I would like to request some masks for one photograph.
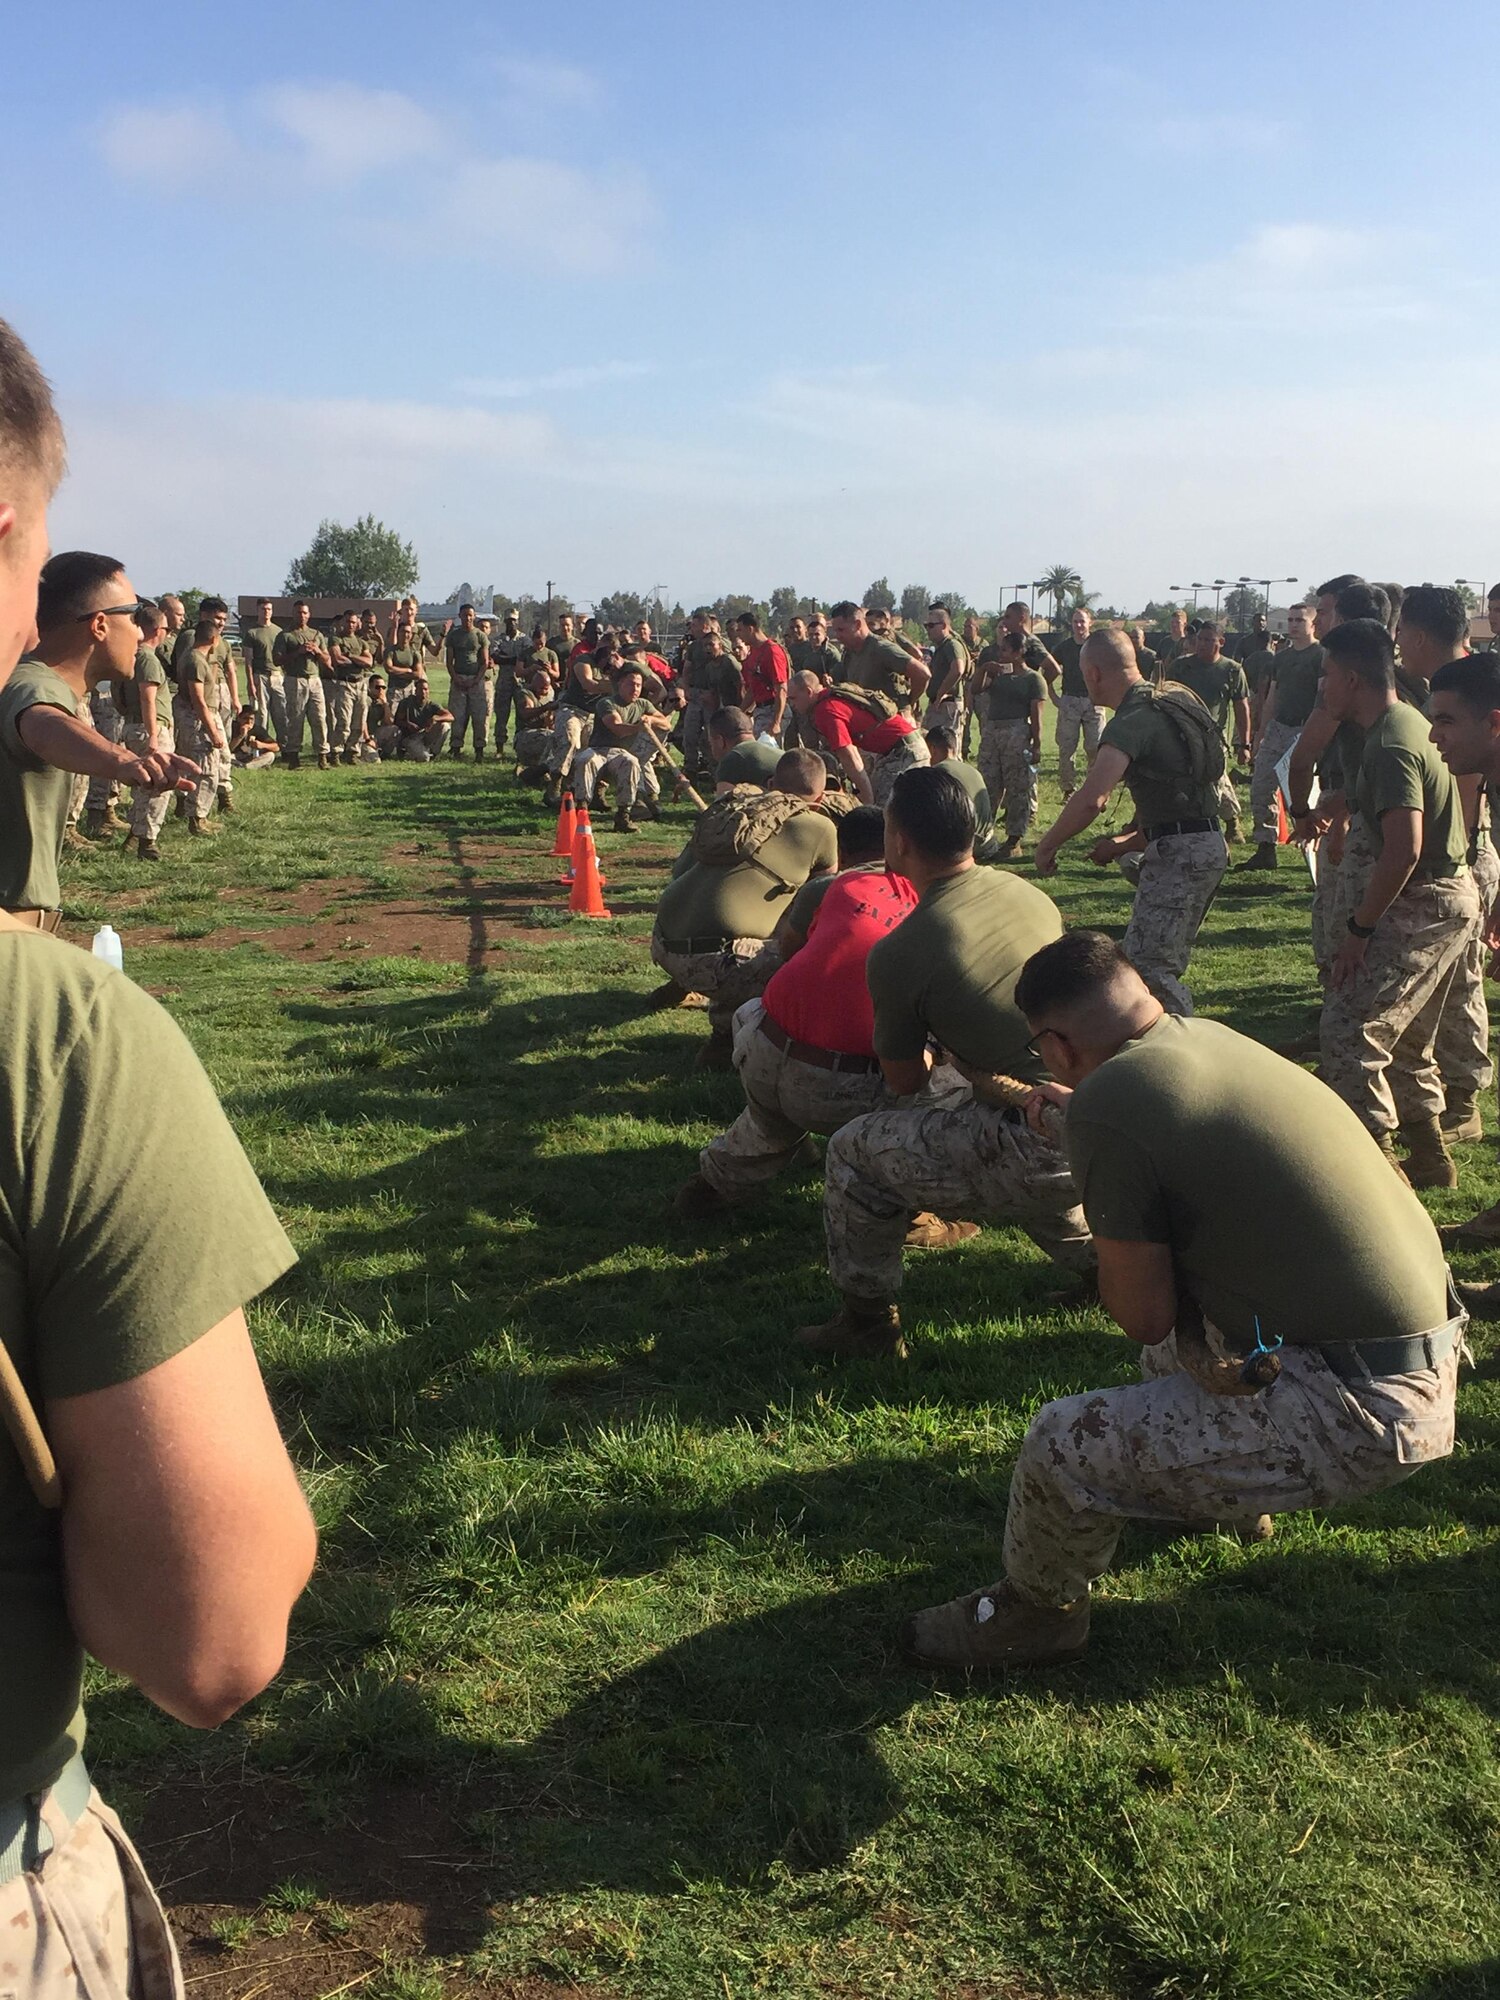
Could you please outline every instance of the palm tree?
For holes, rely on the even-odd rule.
[[[1052,599],[1054,608],[1053,620],[1058,626],[1063,622],[1064,610],[1073,593],[1082,589],[1082,576],[1069,564],[1058,564],[1044,571],[1039,583],[1044,595]]]

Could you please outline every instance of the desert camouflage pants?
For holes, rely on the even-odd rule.
[[[463,747],[466,731],[472,730],[473,746],[476,757],[482,756],[487,747],[494,695],[493,679],[488,673],[471,676],[452,675],[447,705],[453,717],[450,748],[455,753]]]
[[[1097,751],[1102,727],[1107,719],[1106,712],[1095,706],[1087,696],[1063,695],[1059,696],[1056,731],[1060,781],[1065,799],[1076,788],[1075,757],[1081,733],[1084,742],[1086,763],[1091,762]]]
[[[313,751],[321,757],[326,754],[328,746],[327,705],[324,683],[318,674],[287,674],[284,685],[287,733],[284,748],[289,755],[300,756],[305,718],[310,731]]]
[[[689,954],[666,951],[659,932],[654,930],[650,948],[652,960],[685,990],[706,996],[710,1026],[716,1035],[729,1036],[735,1013],[748,1000],[758,997],[782,961],[780,947],[766,939],[736,938],[724,950]]]
[[[556,711],[550,755],[550,768],[555,778],[562,780],[569,778],[579,753],[590,744],[594,718],[588,712],[559,704]]]
[[[1483,1092],[1493,1080],[1494,1071],[1489,1052],[1489,1022],[1484,980],[1489,953],[1484,941],[1488,915],[1500,886],[1500,858],[1487,837],[1479,842],[1471,868],[1480,905],[1475,928],[1457,966],[1441,1016],[1433,1052],[1446,1092],[1450,1090]]]
[[[745,1108],[730,1128],[710,1142],[699,1157],[702,1176],[725,1200],[745,1200],[783,1171],[807,1133],[831,1134],[851,1120],[890,1103],[880,1071],[834,1071],[803,1061],[776,1047],[759,1029],[767,1010],[759,997],[740,1006],[734,1017],[734,1060],[745,1095]]]
[[[923,720],[924,731],[940,726],[951,727],[960,738],[958,755],[962,755],[962,730],[964,714],[964,701],[962,691],[945,697],[942,701],[929,704]]]
[[[1319,844],[1319,873],[1312,904],[1312,938],[1315,960],[1323,977],[1347,930],[1347,919],[1361,901],[1377,856],[1359,815],[1352,815],[1344,831],[1341,854],[1336,861],[1330,858],[1328,840]]]
[[[600,775],[607,775],[615,791],[618,809],[629,811],[641,796],[653,802],[660,797],[660,787],[654,766],[660,746],[651,732],[642,730],[628,744],[607,744],[601,739],[578,757],[574,764],[575,787],[582,803],[591,803]]]
[[[1275,844],[1280,836],[1276,802],[1279,786],[1277,766],[1295,744],[1301,732],[1300,725],[1291,725],[1273,720],[1264,729],[1255,756],[1252,785],[1252,839],[1258,844]]]
[[[357,752],[366,732],[369,706],[368,679],[363,674],[353,679],[336,679],[329,690],[330,728],[330,746],[335,755]]]
[[[196,710],[187,702],[177,699],[173,705],[175,745],[177,751],[199,767],[200,775],[193,793],[188,795],[188,814],[201,820],[210,817],[217,803],[218,772],[220,756]]]
[[[1219,780],[1218,793],[1218,804],[1219,816],[1227,824],[1238,825],[1241,811],[1240,799],[1230,770],[1227,765]]]
[[[1214,1396],[1178,1367],[1174,1335],[1141,1351],[1142,1383],[1062,1398],[1044,1405],[1028,1429],[1012,1476],[1004,1540],[1005,1574],[1022,1596],[1047,1606],[1074,1602],[1109,1567],[1125,1519],[1250,1522],[1258,1515],[1334,1505],[1380,1491],[1452,1451],[1458,1342],[1436,1369],[1345,1384],[1314,1348],[1282,1348],[1282,1374],[1271,1387],[1252,1396]],[[1344,1337],[1358,1337],[1359,1328],[1339,1328]]]
[[[227,678],[221,677],[216,711],[226,746],[233,740],[236,713]],[[216,784],[221,791],[233,791],[233,758],[227,747],[224,751],[216,753]]]
[[[175,796],[170,790],[156,791],[143,787],[132,787],[128,832],[139,841],[149,844],[157,843]],[[146,731],[141,724],[125,724],[123,741],[126,748],[137,756],[145,756],[147,745]],[[175,736],[172,724],[158,721],[156,727],[156,747],[159,753],[171,754],[175,747]]]
[[[273,736],[284,752],[287,740],[287,717],[284,672],[276,669],[258,674],[256,679],[254,700],[257,733],[262,737]]]
[[[1362,970],[1343,987],[1326,989],[1320,1024],[1321,1076],[1377,1137],[1401,1124],[1441,1115],[1446,1101],[1433,1049],[1439,1024],[1455,976],[1479,921],[1479,896],[1467,868],[1458,877],[1411,882],[1384,915],[1369,942]]]
[[[1036,816],[1038,798],[1038,771],[1030,756],[1030,724],[1024,720],[983,723],[977,766],[985,782],[997,823],[1003,814],[1007,838],[1014,840],[1024,838]]]
[[[435,721],[424,730],[414,734],[402,734],[392,725],[382,726],[376,733],[377,747],[383,757],[418,763],[428,763],[439,757],[448,745],[450,724]]]
[[[550,753],[553,742],[553,730],[530,727],[516,730],[514,752],[517,769],[537,771],[547,768]]]
[[[924,1210],[946,1217],[1017,1225],[1056,1262],[1078,1271],[1095,1267],[1092,1243],[1063,1154],[1014,1115],[977,1101],[966,1086],[857,1118],[832,1136],[826,1154],[824,1216],[830,1274],[841,1293],[861,1299],[892,1301],[901,1289],[903,1244],[912,1216]]]
[[[115,701],[111,685],[107,683],[91,689],[88,702],[91,722],[96,731],[109,742],[118,745],[123,741],[124,727],[122,714]],[[90,811],[103,811],[113,805],[119,794],[118,781],[107,777],[93,776],[86,781],[85,808]]]
[[[867,768],[875,805],[882,808],[888,803],[894,783],[906,769],[930,764],[930,753],[924,738],[919,731],[913,730],[884,753],[870,760]]]
[[[1169,1013],[1192,1015],[1192,996],[1182,980],[1198,932],[1228,864],[1228,849],[1221,833],[1213,831],[1167,837],[1151,843],[1142,855],[1130,921],[1122,941],[1122,949]]]
[[[144,2000],[181,2000],[182,1976],[167,1922],[135,1849],[97,1791],[71,1830],[46,1795],[40,1805],[40,1820],[57,1842],[30,1870],[0,1888],[0,1994],[7,2000]]]

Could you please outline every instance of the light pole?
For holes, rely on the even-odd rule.
[[[655,635],[659,644],[665,642],[665,608],[664,599],[667,586],[663,583],[657,583],[651,587],[651,597],[655,601],[657,630]]]
[[[1196,583],[1186,586],[1174,584],[1169,587],[1174,593],[1183,590],[1189,590],[1193,593],[1192,604],[1192,615],[1196,617],[1198,608],[1196,593],[1205,586]]]
[[[1294,576],[1275,578],[1262,578],[1250,576],[1242,576],[1237,580],[1242,584],[1259,584],[1264,594],[1264,607],[1268,620],[1271,608],[1271,600],[1270,595],[1273,585],[1280,583],[1295,584],[1299,580]]]

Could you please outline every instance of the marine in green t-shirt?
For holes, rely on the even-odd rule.
[[[28,750],[17,729],[21,716],[32,706],[50,706],[76,717],[79,705],[70,687],[53,669],[37,658],[24,657],[0,692],[0,909],[56,911],[62,905],[58,867],[73,789],[73,773],[45,763]]]
[[[329,649],[335,678],[340,681],[355,682],[367,677],[376,665],[375,644],[361,632],[342,632],[334,635]]]
[[[1088,691],[1079,665],[1083,642],[1072,636],[1059,640],[1051,650],[1061,669],[1061,695],[1087,699]]]
[[[898,646],[873,634],[868,634],[860,643],[845,650],[838,672],[839,679],[864,688],[882,692],[901,707],[908,707],[911,701],[910,680],[911,657]]]
[[[714,777],[716,785],[737,784],[752,784],[766,789],[774,776],[783,753],[777,746],[765,743],[753,736],[742,740],[731,748],[715,767]]]
[[[1030,720],[1034,703],[1047,700],[1047,685],[1041,673],[1031,668],[1023,668],[1015,672],[999,671],[989,680],[986,692],[986,713],[990,722],[1001,723]]]
[[[1131,760],[1123,780],[1135,803],[1137,822],[1144,831],[1161,824],[1196,819],[1216,820],[1219,809],[1217,780],[1194,780],[1192,755],[1179,727],[1157,706],[1161,697],[1143,683],[1131,688],[1101,733],[1100,749],[1113,748]]]
[[[137,652],[133,681],[123,684],[123,714],[127,722],[145,726],[147,720],[143,705],[149,702],[157,727],[171,729],[173,722],[171,690],[157,648],[143,645]]]
[[[874,1006],[874,1047],[881,1058],[893,1061],[920,1059],[931,1037],[972,1072],[1041,1077],[1041,1065],[1027,1046],[1031,1032],[1013,997],[1025,960],[1062,934],[1063,922],[1056,906],[1042,890],[1015,876],[979,868],[968,868],[934,881],[899,928],[873,946],[867,962],[867,979]]]
[[[1231,704],[1240,701],[1248,702],[1250,692],[1244,671],[1238,662],[1221,655],[1211,662],[1192,656],[1182,657],[1172,664],[1169,681],[1191,688],[1213,715],[1222,735],[1227,729]]]
[[[0,938],[0,1156],[11,1165],[0,1178],[0,1325],[20,1375],[37,1402],[86,1395],[136,1379],[182,1352],[289,1269],[295,1258],[199,1062],[171,1018],[141,988],[70,944],[43,936],[5,931]],[[57,1517],[34,1501],[17,1458],[0,1433],[0,1799],[12,1800],[49,1786],[83,1745],[82,1648],[68,1617]],[[13,718],[0,720],[0,772],[9,767]],[[204,1217],[214,1218],[212,1252],[205,1253]]]
[[[797,814],[757,851],[755,858],[724,867],[691,859],[690,849],[683,870],[668,883],[657,907],[656,930],[667,945],[705,938],[769,939],[790,897],[812,874],[837,867],[837,840],[833,822],[818,811],[808,810]]]
[[[241,652],[254,679],[267,676],[276,669],[275,651],[277,642],[282,635],[282,628],[272,621],[240,631]]]
[[[490,671],[488,650],[484,635],[477,627],[467,629],[461,625],[453,628],[447,635],[445,642],[445,657],[450,674],[466,678]]]
[[[957,779],[969,796],[975,817],[974,859],[981,864],[989,864],[1001,858],[1002,845],[996,833],[993,805],[983,773],[974,765],[956,756],[940,758],[933,762]]]
[[[1381,815],[1396,808],[1422,812],[1423,835],[1419,866],[1426,875],[1439,879],[1456,875],[1466,862],[1467,842],[1461,798],[1455,781],[1433,743],[1428,723],[1417,708],[1399,700],[1365,732],[1351,803],[1359,813],[1378,854],[1382,848]]]

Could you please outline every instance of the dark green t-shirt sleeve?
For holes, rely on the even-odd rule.
[[[54,688],[48,680],[35,681],[25,677],[14,680],[0,692],[0,744],[15,763],[24,769],[35,771],[47,768],[26,746],[19,733],[19,721],[27,710],[36,706],[56,706],[68,714],[77,715],[77,705],[70,692],[60,680]]]
[[[1145,746],[1145,740],[1149,733],[1149,719],[1136,712],[1126,709],[1115,712],[1100,734],[1100,747],[1111,747],[1116,749],[1133,763]]]
[[[1249,685],[1243,668],[1236,665],[1226,683],[1226,697],[1231,701],[1249,698]]]
[[[1108,1240],[1171,1243],[1165,1200],[1152,1162],[1137,1142],[1110,1125],[1069,1114],[1066,1127],[1066,1145],[1072,1174],[1092,1235]]]
[[[1377,818],[1394,809],[1424,810],[1426,795],[1422,760],[1404,745],[1382,745],[1368,761],[1366,772],[1367,792],[1370,808]]]
[[[873,1005],[874,1027],[873,1042],[877,1056],[891,1061],[916,1060],[924,1054],[928,1033],[917,1003],[918,983],[892,939],[883,940],[872,949],[866,963],[867,982]]]
[[[68,1397],[134,1379],[183,1350],[285,1273],[297,1260],[195,1054],[167,1012],[120,973],[104,973],[75,988],[78,1002],[59,1016],[60,1047],[50,1089],[29,1108],[25,1257],[37,1373],[43,1395]]]

